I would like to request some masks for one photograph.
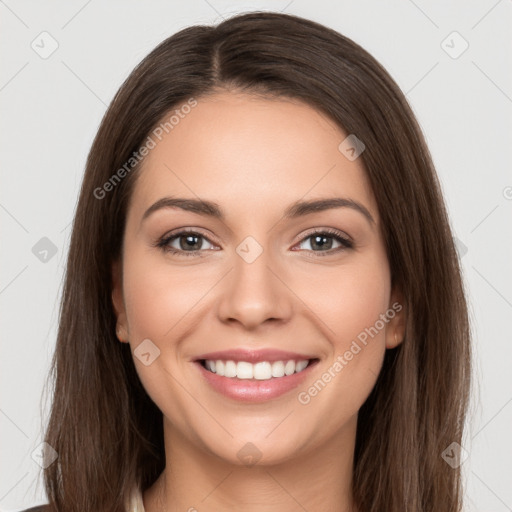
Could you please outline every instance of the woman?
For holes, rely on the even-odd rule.
[[[45,440],[59,455],[43,472],[49,503],[43,510],[65,512],[198,510],[291,511],[461,511],[460,467],[447,461],[446,448],[453,454],[461,442],[469,392],[470,332],[460,269],[438,180],[423,135],[401,91],[381,65],[355,42],[317,23],[291,15],[255,12],[234,17],[214,27],[194,25],[165,40],[138,65],[117,93],[102,122],[89,155],[73,227],[53,370],[55,393]]]

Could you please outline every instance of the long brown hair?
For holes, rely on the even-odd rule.
[[[470,328],[463,281],[439,182],[423,134],[402,92],[382,66],[360,46],[332,29],[296,16],[277,13],[252,12],[233,17],[215,26],[191,26],[169,37],[144,58],[124,82],[107,109],[89,154],[73,225],[60,311],[58,337],[51,368],[53,402],[44,440],[56,450],[59,458],[43,472],[51,511],[70,512],[122,511],[130,490],[137,486],[144,492],[165,468],[162,414],[144,390],[136,372],[129,345],[116,340],[116,318],[112,302],[112,263],[120,259],[128,204],[140,166],[133,157],[162,120],[180,106],[224,89],[302,100],[333,119],[345,132],[356,135],[365,145],[362,161],[378,205],[393,284],[402,290],[407,316],[405,339],[397,348],[387,350],[377,383],[359,412],[354,463],[353,493],[360,512],[425,511],[459,512],[462,508],[460,468],[452,468],[441,455],[452,442],[461,443],[468,403],[470,382]]]

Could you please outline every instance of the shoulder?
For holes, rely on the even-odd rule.
[[[46,512],[50,510],[50,509],[49,505],[45,504],[46,505],[41,505],[27,509],[25,509],[18,512]]]

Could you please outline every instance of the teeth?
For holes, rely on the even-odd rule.
[[[303,371],[309,364],[309,360],[303,360],[296,362],[294,360],[269,362],[265,361],[253,364],[243,361],[235,362],[231,360],[226,361],[218,360],[206,360],[205,365],[208,370],[221,376],[233,378],[245,379],[268,380],[272,378],[278,378],[291,375]]]
[[[297,373],[305,369],[308,365],[309,361],[307,360],[303,360],[296,363],[295,371],[297,372]]]
[[[225,363],[224,370],[224,376],[229,377],[236,377],[237,373],[237,367],[236,363],[233,362],[235,361],[228,361]]]

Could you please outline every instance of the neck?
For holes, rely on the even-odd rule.
[[[354,512],[351,488],[357,416],[346,424],[333,438],[325,439],[322,444],[305,448],[292,458],[269,465],[244,465],[234,464],[200,448],[164,421],[164,432],[166,455],[166,468],[151,488],[144,493],[145,512],[168,512],[179,510],[192,512],[206,510],[213,512],[242,509],[246,512],[290,512],[300,510],[322,510],[336,512]]]

